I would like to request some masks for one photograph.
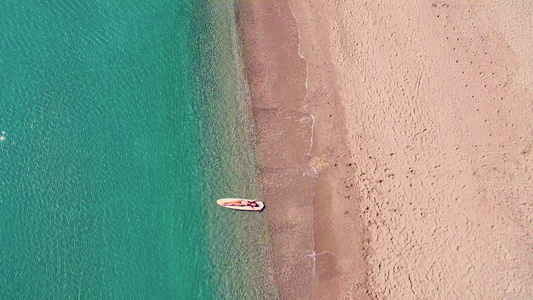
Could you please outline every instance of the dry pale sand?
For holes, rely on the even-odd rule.
[[[263,166],[265,197],[272,238],[274,275],[283,299],[533,299],[533,203],[533,2],[524,0],[506,1],[370,1],[258,0],[241,2],[240,19],[242,26],[249,79],[259,133],[259,149]]]

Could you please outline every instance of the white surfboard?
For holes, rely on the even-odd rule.
[[[259,206],[257,206],[253,208],[249,206],[226,205],[224,204],[231,202],[244,200],[251,201],[253,201],[248,199],[232,198],[225,198],[217,200],[217,204],[223,207],[236,210],[251,211],[260,211],[264,209],[264,204],[262,201],[258,201],[254,202]]]

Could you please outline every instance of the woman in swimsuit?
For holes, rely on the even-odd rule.
[[[256,210],[256,207],[257,209],[259,205],[255,202],[259,199],[250,200],[246,200],[242,199],[244,200],[238,200],[230,202],[225,203],[224,206],[248,206],[252,207],[252,209]]]

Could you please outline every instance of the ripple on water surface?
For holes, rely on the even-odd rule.
[[[0,118],[0,176],[0,298],[172,298],[219,298],[223,297],[276,298],[268,263],[268,239],[263,214],[235,212],[218,208],[213,200],[220,197],[259,196],[253,141],[253,125],[249,117],[249,101],[242,77],[233,1],[143,1],[133,2],[101,1],[90,4],[82,1],[60,2],[20,0],[1,2],[0,77],[2,108]]]

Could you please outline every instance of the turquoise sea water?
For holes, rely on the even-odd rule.
[[[0,299],[268,299],[278,297],[269,272],[268,243],[264,214],[236,212],[219,208],[213,200],[225,197],[259,197],[258,171],[254,154],[253,128],[240,57],[233,1],[224,0],[136,1],[56,1],[6,0],[0,2],[0,197]]]

